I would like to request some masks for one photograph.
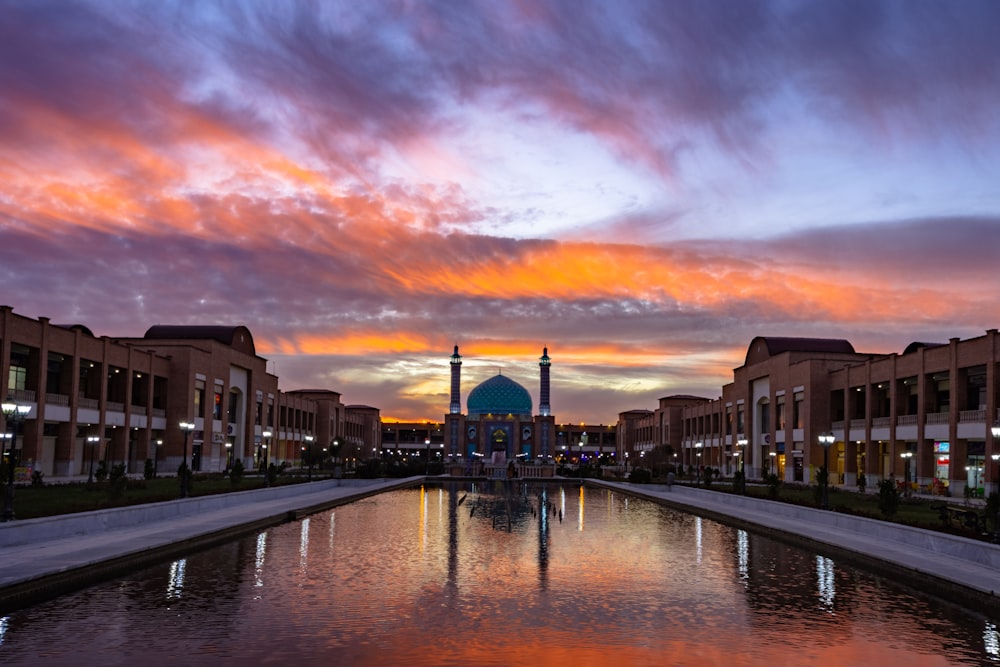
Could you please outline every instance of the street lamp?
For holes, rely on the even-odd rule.
[[[195,423],[183,421],[178,424],[183,434],[184,440],[184,447],[183,458],[180,470],[181,481],[180,482],[180,497],[184,498],[188,497],[189,489],[189,477],[193,474],[188,459],[188,446],[189,440],[195,428]]]
[[[696,486],[700,486],[701,468],[701,460],[703,444],[702,442],[697,442],[694,446],[696,450]]]
[[[93,484],[93,465],[95,457],[95,453],[97,444],[100,440],[100,436],[93,435],[86,438],[86,439],[89,444],[90,450],[89,472],[88,479],[88,484]]]
[[[307,463],[307,467],[308,471],[307,476],[307,481],[311,482],[311,478],[313,463],[313,459],[311,449],[312,444],[315,438],[311,435],[305,435],[304,439],[306,442],[306,452],[308,460]]]
[[[158,468],[158,454],[160,446],[164,443],[162,439],[156,439],[154,446],[154,455],[153,459],[154,463],[154,469],[153,474],[154,480],[157,476]]]
[[[737,440],[738,454],[737,464],[741,480],[741,491],[745,496],[746,490],[745,463],[745,451],[749,441],[745,438],[741,438]]]
[[[8,477],[5,494],[2,521],[10,521],[15,518],[13,509],[16,456],[16,428],[13,428],[9,437],[10,447],[7,461],[8,469]],[[31,410],[31,406],[12,402],[4,402],[0,405],[8,426],[12,423],[16,424],[24,420]]]
[[[996,422],[991,428],[991,432],[993,439],[992,446],[995,451],[998,447],[1000,443],[1000,422]],[[994,462],[995,475],[997,479],[997,488],[996,493],[1000,494],[1000,467],[997,466],[1000,461],[1000,453],[994,453],[990,456]],[[995,523],[995,527],[994,542],[1000,544],[1000,503],[998,503],[998,511]]]
[[[269,430],[264,430],[261,435],[264,440],[262,443],[262,447],[264,451],[264,467],[263,465],[264,475],[265,487],[269,487],[269,478],[270,478],[268,466],[268,446],[273,432]]]
[[[904,496],[905,494],[908,498],[910,494],[910,460],[913,455],[912,451],[907,450],[899,454],[904,461]]]
[[[430,462],[430,458],[429,451],[430,441],[429,437],[425,437],[425,450],[426,466],[426,470],[425,474],[429,475]]]
[[[835,441],[835,436],[831,433],[825,433],[818,436],[819,444],[823,447],[824,455],[824,471],[822,495],[822,509],[829,509],[829,498],[828,494],[829,482],[829,448]]]

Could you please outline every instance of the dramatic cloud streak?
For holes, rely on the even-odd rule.
[[[136,336],[155,323],[240,323],[248,326],[287,387],[329,387],[343,392],[346,402],[378,405],[387,417],[437,419],[447,409],[447,357],[456,342],[466,357],[466,390],[500,368],[535,392],[542,345],[553,355],[553,408],[561,420],[611,422],[619,410],[650,406],[669,393],[716,395],[754,335],[846,336],[862,351],[898,352],[910,341],[972,336],[997,326],[1000,246],[1000,46],[992,33],[1000,12],[993,2],[625,2],[401,3],[165,3],[36,2],[8,2],[0,32],[0,299],[23,314],[85,324],[102,335]]]

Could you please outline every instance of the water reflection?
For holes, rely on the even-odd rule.
[[[977,665],[999,658],[996,620],[975,611],[943,606],[883,579],[757,535],[615,493],[577,487],[501,484],[429,486],[370,498],[112,582],[18,612],[0,621],[0,664],[80,664],[83,654],[91,664],[250,664],[273,663],[376,665],[656,664],[711,665]],[[578,521],[559,521],[566,512]]]
[[[186,565],[186,559],[181,559],[170,564],[168,584],[166,590],[166,596],[167,600],[172,600],[179,599],[183,591]]]
[[[821,556],[816,556],[816,566],[818,593],[821,608],[830,613],[834,611],[835,592],[836,592],[834,563],[831,559]]]

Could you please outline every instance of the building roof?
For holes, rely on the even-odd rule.
[[[248,328],[241,325],[234,326],[216,325],[153,325],[146,332],[143,338],[149,340],[213,340],[255,355],[255,349],[252,336]]]
[[[805,338],[787,337],[765,337],[757,336],[750,342],[745,363],[749,365],[786,352],[798,352],[820,354],[855,354],[856,352],[852,344],[844,339]]]
[[[946,345],[946,343],[920,342],[911,342],[904,350],[903,355],[912,353],[919,349],[924,348],[931,348],[940,347]]]
[[[532,400],[527,390],[520,384],[503,375],[497,375],[483,382],[474,388],[470,393],[467,400],[468,415],[483,415],[487,414],[502,415],[512,414],[523,416],[532,416]]]

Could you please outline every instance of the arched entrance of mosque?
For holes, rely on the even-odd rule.
[[[491,447],[491,461],[494,463],[505,463],[508,453],[509,436],[505,429],[501,428],[497,428],[492,432],[490,437]]]

